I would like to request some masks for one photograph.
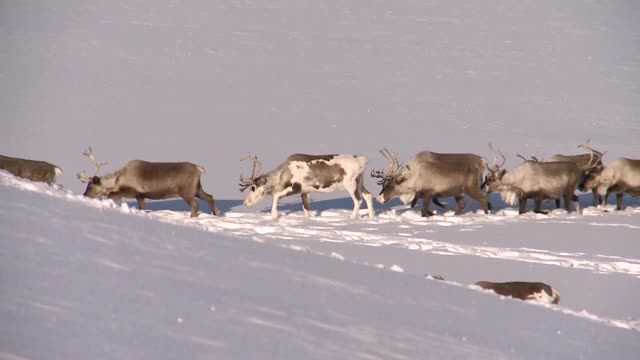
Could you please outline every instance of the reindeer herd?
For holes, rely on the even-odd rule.
[[[510,170],[503,169],[507,157],[489,143],[493,158],[491,167],[486,158],[473,154],[449,154],[424,151],[418,153],[403,165],[389,149],[381,149],[381,154],[390,162],[385,170],[372,170],[370,176],[377,179],[382,188],[376,200],[381,204],[396,198],[414,207],[419,199],[423,200],[422,217],[431,217],[430,203],[443,207],[438,198],[454,197],[456,203],[455,214],[459,215],[465,208],[465,194],[479,203],[486,215],[492,208],[487,196],[492,192],[499,192],[504,202],[512,206],[519,202],[519,214],[525,213],[527,199],[534,199],[534,212],[548,214],[541,208],[543,200],[555,200],[557,208],[564,199],[564,209],[572,211],[572,202],[578,202],[574,191],[593,191],[593,206],[606,204],[611,193],[616,195],[616,209],[621,211],[623,195],[640,196],[640,159],[617,158],[605,166],[602,161],[604,153],[591,148],[588,143],[577,146],[586,152],[578,155],[555,155],[545,160],[518,155],[524,162]],[[367,159],[362,156],[345,154],[333,155],[294,154],[269,172],[261,173],[261,165],[256,156],[247,155],[243,160],[252,160],[252,174],[248,177],[240,176],[240,191],[250,190],[244,201],[244,206],[252,206],[268,195],[272,196],[271,217],[276,220],[279,216],[277,206],[280,198],[300,194],[305,215],[310,215],[310,192],[332,192],[345,189],[352,199],[354,205],[351,217],[356,219],[363,199],[366,203],[369,217],[374,217],[372,194],[363,186]],[[139,209],[146,209],[145,199],[162,199],[180,197],[191,207],[191,217],[197,216],[199,208],[196,198],[206,201],[214,215],[219,215],[213,196],[204,191],[200,179],[205,170],[202,166],[187,162],[150,162],[133,159],[112,173],[98,176],[99,168],[107,163],[98,162],[90,149],[82,153],[95,164],[95,172],[90,178],[82,171],[77,178],[87,184],[84,195],[91,198],[105,197],[118,201],[123,198],[137,199]],[[47,162],[14,158],[0,155],[0,168],[20,177],[52,184],[61,172],[60,168]],[[498,156],[503,160],[498,165]]]

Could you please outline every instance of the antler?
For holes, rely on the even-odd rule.
[[[496,154],[496,148],[495,150],[491,143],[490,141],[489,146],[493,154],[493,163],[490,169],[488,165],[487,166],[488,170],[494,172],[500,169],[505,163],[506,162],[506,158],[502,152],[498,149]],[[501,164],[497,166],[497,153],[501,156],[503,160]]]
[[[530,155],[530,160],[537,162],[542,162],[542,160],[540,160],[535,156],[531,156]],[[517,154],[517,157],[519,157],[525,161],[528,161],[529,159],[527,159],[523,156],[521,154]]]
[[[576,147],[581,148],[582,148],[586,150],[590,153],[590,159],[588,164],[587,165],[587,169],[592,169],[599,162],[600,162],[605,153],[596,150],[589,146],[590,139],[588,139],[586,143],[587,144],[581,144]]]
[[[371,170],[371,177],[378,178],[382,178],[377,184],[381,185],[385,182],[396,176],[402,165],[398,160],[396,155],[391,152],[387,147],[379,151],[390,163],[386,170]]]
[[[100,167],[106,165],[107,163],[108,162],[100,163],[98,162],[92,152],[92,150],[90,146],[85,152],[84,150],[83,155],[87,156],[92,161],[95,166],[95,170],[92,176],[90,177],[92,178],[98,174]],[[83,171],[77,174],[77,178],[82,182],[84,183],[88,182],[90,179],[86,174],[84,169]]]
[[[242,192],[253,185],[254,185],[255,181],[261,170],[261,163],[256,159],[258,158],[248,154],[239,161],[249,160],[253,160],[252,175],[248,178],[243,177],[241,172],[240,177],[240,181],[239,185],[240,187],[240,191]]]

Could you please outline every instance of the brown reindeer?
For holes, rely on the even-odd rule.
[[[486,281],[479,281],[474,284],[486,290],[491,290],[500,295],[511,297],[523,300],[531,300],[546,303],[558,304],[560,300],[560,293],[552,287],[542,282],[502,282],[502,283]]]
[[[202,166],[187,162],[150,162],[139,160],[131,160],[114,172],[103,176],[97,176],[100,167],[107,163],[99,163],[95,158],[90,148],[83,154],[90,158],[96,167],[94,174],[89,178],[83,172],[78,174],[78,178],[88,184],[83,196],[94,198],[102,196],[118,201],[123,198],[136,198],[139,209],[146,209],[145,199],[163,199],[175,197],[181,197],[191,208],[191,217],[196,217],[199,207],[196,198],[204,200],[208,203],[214,215],[219,215],[215,203],[214,198],[203,190],[200,179],[205,170]]]
[[[473,284],[487,290],[491,290],[497,294],[527,301],[533,301],[543,303],[558,304],[560,300],[560,294],[558,290],[542,282],[525,282],[521,281],[511,282],[501,282],[479,281]],[[446,281],[442,275],[433,275],[425,274],[425,277],[436,280]]]
[[[404,165],[400,164],[396,157],[387,149],[381,152],[392,161],[386,170],[371,171],[371,176],[380,179],[377,184],[382,185],[382,189],[377,199],[379,203],[384,203],[398,196],[402,202],[406,204],[414,200],[416,196],[423,196],[423,202],[422,217],[428,217],[434,214],[428,209],[433,198],[454,196],[457,204],[455,214],[459,215],[465,206],[464,199],[465,193],[480,203],[485,214],[489,214],[487,201],[481,190],[482,175],[483,167],[479,168],[475,162],[464,163],[443,161],[436,162],[430,161],[430,154],[418,153]],[[486,160],[482,162],[486,166]]]
[[[494,165],[491,167],[482,188],[487,192],[499,191],[504,201],[512,206],[519,201],[519,214],[524,213],[527,199],[534,199],[535,204],[534,213],[549,214],[547,210],[541,210],[542,201],[548,199],[555,199],[564,198],[566,211],[570,211],[571,201],[578,200],[574,193],[580,180],[580,170],[575,163],[566,161],[562,162],[542,162],[527,160],[515,168],[509,171],[502,168],[507,158],[501,153],[503,160],[500,165],[496,165],[497,161],[496,150],[489,144],[490,148],[494,153]]]
[[[46,183],[50,185],[55,184],[56,177],[62,173],[60,167],[44,161],[33,160],[17,158],[0,155],[0,168],[9,172],[16,176],[33,181]]]

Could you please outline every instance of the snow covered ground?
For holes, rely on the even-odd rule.
[[[556,153],[577,154],[576,146],[590,138],[593,146],[605,152],[604,164],[620,156],[640,159],[640,2],[575,0],[506,1],[358,0],[339,1],[129,0],[0,1],[0,106],[3,110],[0,154],[43,160],[62,166],[61,190],[0,175],[0,359],[211,359],[635,358],[640,351],[640,200],[625,197],[625,211],[608,213],[588,206],[592,195],[581,193],[582,214],[554,210],[550,216],[520,215],[493,196],[496,211],[486,217],[471,200],[462,217],[441,211],[429,220],[397,202],[376,206],[377,218],[348,219],[352,201],[343,193],[312,195],[312,218],[303,217],[299,200],[291,197],[281,204],[282,219],[271,221],[266,200],[253,208],[242,207],[237,175],[250,169],[238,160],[248,152],[258,155],[266,171],[293,153],[357,153],[369,158],[368,170],[386,165],[378,150],[387,145],[403,161],[423,149],[441,152],[471,152],[490,158],[489,140],[507,154],[507,170],[520,162],[516,154],[546,158]],[[113,171],[128,160],[191,161],[206,167],[202,185],[215,197],[224,216],[188,218],[187,205],[180,199],[148,202],[149,211],[139,212],[134,205],[81,198],[84,187],[74,175],[92,164],[80,154],[91,145],[99,161],[109,161],[100,173]],[[544,306],[507,299],[468,286],[477,281],[545,281],[561,291],[560,306]],[[442,274],[448,282],[427,279],[424,274]],[[379,187],[368,177],[366,187],[376,194]]]
[[[0,258],[2,281],[0,300],[0,359],[179,358],[253,359],[257,358],[304,359],[533,358],[633,358],[640,351],[639,312],[640,286],[640,248],[637,237],[640,226],[640,204],[631,204],[624,212],[606,212],[587,207],[583,215],[555,211],[551,216],[517,215],[509,207],[489,216],[473,213],[458,217],[445,214],[424,220],[401,204],[380,209],[376,218],[349,219],[348,199],[312,203],[317,210],[312,218],[305,218],[297,203],[285,205],[283,217],[274,222],[266,209],[246,210],[234,200],[220,201],[221,218],[204,213],[191,220],[186,205],[173,200],[150,202],[151,211],[140,211],[126,203],[88,199],[74,193],[22,180],[0,171]],[[545,281],[561,291],[560,306],[543,305],[505,298],[469,285],[478,280],[507,281]],[[448,282],[427,279],[424,273],[444,275]]]

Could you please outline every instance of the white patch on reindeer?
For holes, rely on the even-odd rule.
[[[403,194],[399,197],[402,203],[406,205],[413,201],[414,197],[415,199],[415,193],[413,192],[409,192],[411,193],[405,193]]]
[[[517,192],[508,190],[506,191],[501,191],[500,195],[503,201],[507,204],[511,206],[513,206],[517,203],[518,199],[518,197]]]
[[[552,288],[552,293],[550,296],[543,288],[538,292],[533,293],[526,297],[526,301],[531,301],[543,304],[557,304],[560,299],[560,293],[556,289]]]

